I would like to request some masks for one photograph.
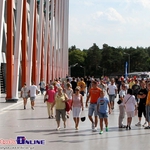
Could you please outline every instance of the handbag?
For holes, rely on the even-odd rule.
[[[47,93],[44,97],[44,103],[48,100],[48,96]]]
[[[121,102],[123,101],[119,99],[117,102],[119,104],[123,103]]]
[[[81,117],[80,118],[83,123],[86,119],[85,113],[84,110],[81,112]]]
[[[67,101],[65,103],[66,106],[65,109],[67,112],[70,111],[71,107],[70,103]]]

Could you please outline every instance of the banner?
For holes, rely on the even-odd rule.
[[[126,62],[125,67],[125,78],[127,79],[128,74],[127,70],[128,66],[128,62]]]

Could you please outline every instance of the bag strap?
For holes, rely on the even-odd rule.
[[[127,99],[128,100],[124,103],[126,104],[131,97],[132,95]]]

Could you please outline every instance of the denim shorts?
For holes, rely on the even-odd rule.
[[[95,117],[96,115],[97,117],[97,103],[95,104],[90,103],[89,107],[88,116],[93,116],[93,112]]]
[[[35,100],[35,97],[30,97],[30,100],[33,101]]]
[[[110,102],[114,102],[115,98],[115,94],[113,95],[109,95],[109,100]]]
[[[108,113],[107,112],[105,113],[101,113],[99,112],[98,114],[99,118],[108,118]]]

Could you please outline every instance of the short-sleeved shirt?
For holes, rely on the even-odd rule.
[[[90,96],[90,103],[97,103],[97,101],[100,96],[100,94],[102,90],[101,89],[97,87],[98,88],[94,88],[92,87],[89,92]]]
[[[53,90],[49,90],[51,89],[47,90],[48,98],[47,102],[52,103],[54,102],[55,98],[55,91]]]
[[[140,98],[139,106],[141,106],[145,107],[146,103],[146,101],[148,92],[146,88],[144,89],[140,89],[138,93],[140,95],[145,94],[147,96],[145,98]]]
[[[125,106],[126,112],[134,111],[135,109],[135,105],[137,104],[135,98],[135,96],[133,95],[127,94],[124,98],[123,103]]]
[[[107,106],[109,102],[110,101],[106,98],[108,97],[104,97],[102,98],[98,98],[97,104],[98,106],[98,112],[103,113],[107,113],[108,112],[107,107]]]
[[[30,97],[35,97],[36,95],[36,93],[38,89],[36,85],[32,85],[29,87],[30,93]]]
[[[108,85],[108,94],[111,95],[115,95],[117,93],[115,91],[117,90],[117,86],[115,84],[111,85],[112,84]]]

